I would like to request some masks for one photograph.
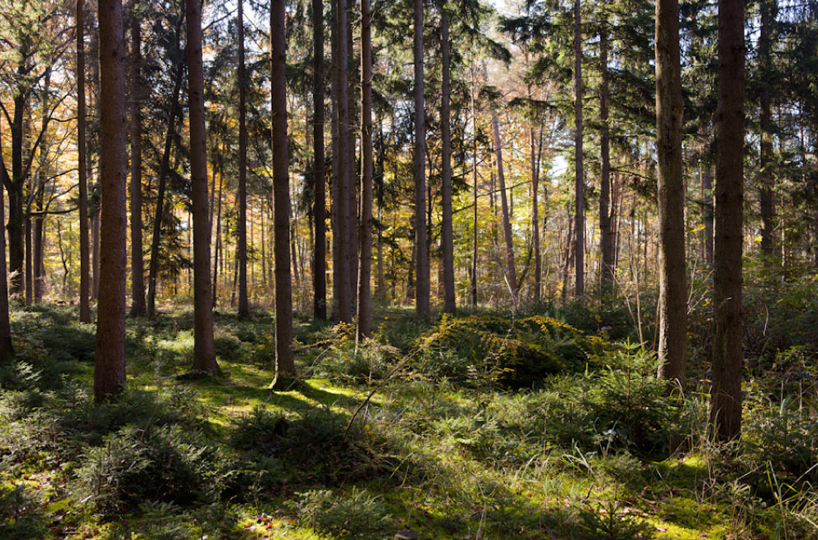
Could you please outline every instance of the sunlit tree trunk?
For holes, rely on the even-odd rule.
[[[655,45],[656,67],[657,155],[659,226],[659,270],[660,290],[658,311],[659,336],[658,355],[661,363],[658,374],[675,385],[684,385],[686,368],[687,296],[685,261],[684,185],[682,162],[682,141],[681,136],[683,109],[681,77],[678,0],[656,0],[656,28]]]
[[[496,111],[492,109],[492,124],[496,157],[501,207],[505,247],[506,277],[513,302],[517,303],[518,297],[518,286],[514,256],[513,239],[510,219],[510,215],[505,180],[504,168],[502,152],[502,142],[499,129],[499,121]]]
[[[272,97],[273,194],[274,198],[274,226],[275,230],[274,245],[275,271],[275,315],[276,371],[273,386],[279,388],[289,386],[288,380],[295,376],[295,370],[292,346],[293,338],[293,323],[289,244],[289,233],[290,195],[289,191],[286,82],[285,0],[272,0],[271,5],[271,41],[272,63],[271,69]]]

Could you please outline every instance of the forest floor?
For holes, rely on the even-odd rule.
[[[439,539],[818,538],[818,498],[813,490],[818,436],[815,410],[800,381],[800,394],[776,380],[780,393],[774,398],[756,378],[749,380],[743,442],[726,447],[707,442],[706,369],[695,372],[687,396],[667,398],[663,381],[655,380],[655,357],[626,341],[633,333],[628,317],[616,312],[544,309],[522,315],[496,312],[438,318],[432,325],[417,325],[409,311],[380,309],[373,340],[356,347],[349,328],[297,319],[296,355],[303,383],[288,391],[272,392],[272,316],[260,312],[245,321],[223,313],[216,316],[216,342],[222,375],[194,381],[183,377],[193,357],[192,313],[185,309],[169,310],[156,320],[128,320],[128,388],[113,404],[93,405],[91,394],[95,327],[75,323],[76,311],[68,307],[43,307],[13,312],[16,361],[0,368],[0,533],[2,539],[42,538],[259,539],[391,538],[405,528],[425,539]]]

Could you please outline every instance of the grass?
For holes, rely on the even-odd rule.
[[[494,380],[458,380],[425,368],[434,357],[424,357],[419,335],[437,331],[435,326],[418,326],[400,309],[378,314],[379,340],[356,351],[339,329],[300,318],[297,323],[298,366],[306,384],[287,392],[272,392],[271,316],[263,312],[243,321],[225,313],[216,318],[222,376],[186,382],[175,378],[189,367],[192,351],[189,310],[177,310],[152,321],[128,321],[128,393],[117,404],[99,408],[88,402],[92,378],[93,336],[69,308],[40,308],[13,314],[18,364],[0,373],[0,535],[4,538],[202,538],[271,539],[389,538],[405,527],[428,539],[505,538],[665,538],[670,539],[815,538],[815,495],[780,468],[764,475],[752,452],[728,454],[703,442],[702,399],[692,396],[687,402],[654,412],[650,376],[641,374],[638,399],[648,409],[627,417],[627,432],[606,399],[631,389],[632,370],[651,372],[649,354],[637,366],[621,348],[593,361],[620,367],[549,376],[533,389],[507,387]],[[401,362],[405,355],[419,356],[389,380],[377,380],[375,365]],[[554,431],[582,424],[583,438],[573,440]],[[151,498],[135,501],[127,494],[149,483]],[[680,438],[688,444],[662,447],[657,441]],[[146,467],[134,479],[127,470],[135,464]],[[128,464],[115,461],[123,451],[135,457]],[[509,338],[542,340],[529,333]],[[513,358],[497,359],[513,369]],[[779,496],[768,488],[773,477]],[[106,459],[106,448],[119,449]]]

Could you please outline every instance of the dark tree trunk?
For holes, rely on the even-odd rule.
[[[141,105],[144,91],[141,79],[141,15],[135,11],[138,3],[134,0],[132,7],[131,26],[130,30],[131,36],[131,122],[130,126],[131,144],[130,222],[131,242],[132,303],[130,311],[130,316],[140,316],[146,314],[142,226],[142,132]]]
[[[614,250],[611,217],[611,191],[609,125],[608,117],[609,107],[608,27],[607,22],[603,22],[600,32],[600,64],[601,70],[600,93],[600,143],[601,159],[599,217],[601,264],[600,290],[603,302],[609,300],[613,292],[614,274]]]
[[[583,92],[581,66],[582,65],[581,0],[575,0],[574,13],[574,45],[575,67],[574,73],[575,85],[575,198],[574,235],[575,289],[574,293],[577,298],[584,296],[584,258],[585,226],[584,191],[583,140]]]
[[[684,386],[686,370],[687,295],[685,261],[684,186],[682,162],[682,142],[681,138],[683,107],[681,83],[680,45],[679,36],[679,9],[678,0],[656,0],[656,25],[655,44],[656,69],[657,151],[659,226],[659,269],[660,291],[658,311],[659,321],[659,338],[658,355],[661,363],[657,374],[675,385]]]
[[[478,139],[475,97],[475,81],[473,80],[470,96],[472,115],[473,138],[472,145],[472,156],[473,198],[472,202],[473,206],[472,211],[472,249],[471,272],[471,303],[473,308],[477,308],[478,296],[477,274],[478,252],[478,170],[477,151]]]
[[[714,275],[714,330],[710,419],[716,438],[722,441],[734,440],[740,436],[742,408],[741,384],[743,364],[742,336],[742,270],[744,181],[743,177],[744,131],[744,0],[719,0],[718,54],[719,58],[718,85],[718,105],[716,117],[716,185]]]
[[[275,315],[276,371],[273,387],[289,386],[288,379],[295,377],[295,370],[292,346],[293,338],[293,323],[289,244],[289,224],[290,202],[289,186],[286,87],[285,0],[273,0],[271,6],[272,100],[273,189],[274,201],[274,222],[275,293]]]
[[[326,297],[326,222],[324,136],[324,27],[323,0],[312,0],[313,18],[313,42],[314,47],[313,62],[314,71],[313,86],[314,123],[313,132],[314,178],[314,206],[313,210],[315,227],[313,266],[314,317],[319,320],[327,320]]]
[[[89,297],[90,293],[90,268],[88,212],[86,130],[85,73],[84,34],[84,0],[76,0],[76,41],[77,53],[76,62],[77,106],[77,135],[78,199],[80,258],[80,292],[79,296],[80,322],[87,323],[91,322]]]
[[[214,253],[212,288],[212,307],[215,309],[218,303],[218,274],[220,261],[224,267],[222,231],[222,199],[224,174],[222,168],[221,160],[220,160],[218,167],[214,167],[214,173],[217,168],[219,172],[219,181],[218,196],[216,204],[216,221]]]
[[[347,0],[336,0],[336,26],[334,46],[337,51],[336,58],[336,86],[333,97],[336,97],[335,109],[337,114],[336,126],[337,134],[337,168],[336,177],[337,187],[333,191],[336,215],[334,236],[338,237],[336,248],[337,260],[332,262],[339,268],[336,274],[337,286],[337,304],[338,318],[341,322],[352,323],[352,299],[351,262],[353,256],[350,252],[350,215],[355,212],[354,207],[350,208],[349,190],[354,189],[350,173],[349,161],[351,154],[349,149],[351,142],[348,137],[349,115],[349,107],[347,19]]]
[[[246,89],[244,31],[243,0],[238,0],[238,75],[239,97],[239,189],[238,194],[239,216],[237,228],[238,300],[238,316],[243,317],[249,316],[249,309],[247,283],[247,189],[246,181],[247,153],[246,108]]]
[[[9,197],[9,214],[7,226],[8,238],[10,286],[10,294],[15,295],[24,294],[24,200],[23,188],[26,174],[23,159],[23,150],[25,134],[24,123],[26,104],[29,96],[27,92],[19,91],[13,98],[14,107],[13,120],[10,127],[12,143],[12,171],[11,180],[6,187]],[[25,66],[21,64],[18,73],[25,70]]]
[[[97,300],[99,293],[100,271],[100,220],[101,208],[99,205],[91,217],[91,232],[92,278],[91,300]],[[99,203],[101,206],[101,198]]]
[[[125,339],[127,244],[126,190],[127,179],[126,136],[125,59],[122,6],[120,0],[99,0],[100,77],[100,148],[101,216],[102,224],[100,274],[105,277],[99,284],[99,293],[94,376],[94,394],[97,401],[106,400],[122,392],[126,381],[125,362]]]
[[[442,65],[441,112],[442,164],[442,207],[441,240],[443,272],[444,307],[447,312],[454,312],[456,307],[452,211],[451,131],[450,126],[450,55],[449,32],[449,14],[444,6],[441,15],[441,43]]]
[[[358,269],[358,316],[357,339],[369,338],[371,330],[370,298],[371,278],[372,242],[373,162],[372,125],[371,119],[372,101],[372,56],[370,0],[361,0],[361,162],[360,258]]]
[[[190,157],[192,200],[194,268],[194,347],[193,370],[213,374],[218,371],[214,344],[212,304],[210,277],[210,248],[211,234],[209,217],[204,90],[204,81],[202,51],[202,33],[201,4],[199,0],[185,0],[187,25],[186,30],[187,37],[188,91],[190,115]]]
[[[768,79],[771,71],[771,28],[774,23],[777,9],[775,0],[764,0],[760,2],[761,22],[758,44],[759,68],[761,78],[760,87],[760,167],[759,190],[760,212],[762,221],[761,238],[761,250],[767,264],[772,264],[774,256],[774,247],[773,243],[775,214],[773,194],[774,181],[773,168],[773,130],[769,87],[771,83]]]
[[[709,164],[704,166],[704,170],[702,174],[703,207],[704,243],[704,254],[706,265],[713,266],[714,251],[714,215],[712,187],[712,176]]]
[[[147,315],[152,318],[156,315],[156,306],[155,302],[159,265],[161,231],[164,212],[164,202],[166,187],[166,180],[170,166],[170,155],[173,147],[175,123],[181,89],[183,70],[184,65],[180,58],[176,72],[172,99],[170,105],[168,124],[165,137],[163,152],[160,164],[158,179],[157,196],[150,255],[147,302]],[[177,40],[180,30],[177,25]]]
[[[6,262],[6,243],[5,232],[0,229],[0,364],[13,358],[14,352],[11,337],[9,309],[9,297]],[[2,135],[0,135],[0,182],[4,185],[8,186],[11,182],[5,163],[2,150]],[[2,189],[0,185],[0,223],[4,223],[4,203]]]
[[[414,199],[415,207],[415,218],[414,222],[416,251],[416,272],[415,283],[416,315],[421,320],[427,320],[430,315],[430,275],[427,241],[426,218],[426,182],[425,173],[426,147],[424,81],[423,48],[423,29],[424,11],[423,0],[414,0],[414,22],[413,41],[415,128],[413,173],[415,189]]]

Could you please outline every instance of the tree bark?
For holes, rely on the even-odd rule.
[[[332,262],[339,267],[336,275],[337,285],[337,306],[339,322],[352,323],[352,296],[351,261],[353,256],[350,252],[350,214],[356,211],[351,207],[348,193],[353,187],[350,172],[349,160],[351,155],[349,148],[351,143],[348,137],[349,115],[349,105],[347,19],[347,0],[336,0],[336,28],[334,45],[337,51],[336,58],[336,88],[333,95],[338,97],[334,106],[337,112],[337,171],[336,175],[337,187],[334,191],[334,204],[337,208],[334,236],[337,233],[338,241],[336,246],[337,260]]]
[[[172,150],[174,138],[174,129],[180,96],[184,63],[179,59],[174,84],[173,94],[170,104],[169,118],[165,138],[163,152],[160,164],[158,179],[157,198],[153,228],[149,268],[147,303],[147,315],[152,318],[156,315],[156,306],[155,302],[159,265],[159,254],[162,224],[164,212],[164,202],[166,187],[166,180],[170,166],[170,155]],[[180,30],[177,25],[177,40]]]
[[[75,17],[76,25],[76,51],[77,116],[77,135],[78,199],[80,258],[80,283],[79,304],[80,312],[79,317],[81,323],[91,323],[89,295],[90,295],[90,269],[87,178],[86,122],[85,77],[84,28],[84,0],[77,0]]]
[[[313,44],[314,48],[313,61],[313,106],[314,110],[313,133],[314,179],[314,206],[313,210],[315,229],[313,264],[313,309],[314,317],[319,320],[327,320],[326,297],[326,212],[325,189],[324,125],[324,25],[323,0],[312,0],[313,18]]]
[[[239,217],[237,227],[238,299],[238,316],[243,317],[249,316],[249,309],[247,285],[247,186],[246,178],[247,158],[246,100],[246,88],[244,31],[243,0],[238,0],[238,71],[239,101],[239,169],[238,173],[239,187],[238,195]]]
[[[138,316],[145,315],[146,311],[142,231],[142,150],[141,105],[144,91],[141,76],[141,18],[137,11],[137,0],[134,0],[132,5],[131,26],[130,30],[131,36],[131,120],[130,126],[131,144],[131,163],[130,208],[132,301],[130,316]]]
[[[704,249],[705,261],[708,266],[712,266],[714,257],[714,215],[712,187],[712,176],[709,163],[704,168],[702,175],[703,206],[704,244]]]
[[[423,48],[423,29],[424,11],[423,0],[414,0],[414,20],[413,43],[415,126],[414,155],[413,173],[415,188],[414,200],[415,206],[415,218],[414,222],[416,251],[415,304],[417,319],[426,320],[430,317],[430,273],[427,243],[426,216],[426,197],[425,156],[426,149],[424,81]]]
[[[125,359],[126,274],[127,264],[126,244],[127,240],[126,191],[127,176],[126,139],[125,59],[122,9],[121,0],[99,0],[100,74],[100,149],[101,215],[101,249],[100,274],[105,277],[99,282],[99,293],[94,376],[94,394],[97,401],[106,400],[121,393],[126,382]]]
[[[0,363],[8,361],[12,359],[14,355],[14,351],[11,338],[9,307],[8,277],[6,263],[6,241],[5,232],[0,228]],[[2,136],[0,133],[0,182],[4,185],[10,184],[11,180],[8,173],[3,156],[2,147]],[[5,221],[4,212],[4,202],[3,197],[2,188],[0,185],[0,225]]]
[[[656,0],[656,29],[655,33],[658,191],[659,223],[659,269],[660,291],[658,310],[659,322],[659,337],[658,356],[661,363],[657,374],[675,385],[683,387],[685,381],[686,367],[687,295],[685,260],[684,186],[682,162],[682,144],[681,137],[683,110],[679,34],[679,9],[678,0]]]
[[[743,177],[745,48],[744,43],[744,0],[719,0],[718,27],[718,106],[716,116],[716,186],[714,276],[714,331],[710,419],[716,438],[721,441],[729,441],[740,437],[742,406],[741,386],[743,363],[742,338],[742,278],[744,181]]]
[[[506,277],[513,302],[516,304],[518,300],[518,286],[514,256],[513,241],[508,201],[506,189],[502,152],[502,142],[500,136],[498,115],[495,110],[492,110],[492,123],[497,166],[499,189],[500,193],[506,261]]]
[[[214,345],[212,303],[210,277],[210,248],[211,234],[209,216],[207,169],[202,37],[201,1],[197,0],[185,0],[186,18],[189,110],[190,120],[190,157],[192,201],[194,263],[194,347],[193,370],[214,375],[218,370]]]
[[[292,306],[289,245],[289,224],[290,202],[288,164],[287,111],[286,94],[286,51],[285,28],[285,0],[272,0],[271,5],[271,41],[272,63],[271,69],[272,91],[272,124],[274,223],[275,232],[274,247],[275,269],[275,315],[276,371],[273,386],[280,388],[296,375],[292,347],[293,337],[293,319]]]
[[[773,194],[774,177],[773,172],[773,130],[769,89],[771,83],[768,79],[771,71],[771,29],[776,17],[776,0],[764,0],[759,3],[761,15],[761,21],[758,48],[760,80],[760,152],[759,191],[760,213],[762,221],[761,238],[761,250],[767,265],[773,262],[774,254],[774,245],[773,245],[775,213]]]
[[[584,189],[583,144],[583,91],[581,67],[582,61],[581,6],[581,0],[575,0],[574,13],[574,44],[575,66],[574,72],[575,86],[575,198],[574,235],[575,289],[574,294],[578,299],[584,295],[584,252],[585,230]]]
[[[601,69],[600,88],[600,147],[601,159],[599,217],[601,265],[600,293],[604,302],[610,300],[613,293],[614,274],[613,269],[614,247],[611,218],[611,192],[609,123],[608,119],[609,107],[608,29],[606,20],[602,25],[600,32],[600,65]]]
[[[442,65],[441,114],[442,162],[442,207],[441,240],[443,272],[444,306],[446,311],[452,313],[456,310],[452,210],[451,130],[450,125],[450,62],[449,25],[449,14],[444,6],[441,13],[441,43]]]
[[[476,83],[473,79],[470,95],[472,114],[473,140],[472,143],[472,178],[473,176],[472,195],[472,249],[471,272],[471,284],[470,284],[472,308],[476,308],[478,301],[477,269],[478,257],[478,168],[477,153],[478,137],[475,97],[475,88]]]
[[[372,117],[372,56],[370,0],[361,0],[361,162],[360,258],[358,269],[358,315],[357,336],[358,340],[370,337],[371,327],[370,299],[371,291],[372,236],[373,170]]]

